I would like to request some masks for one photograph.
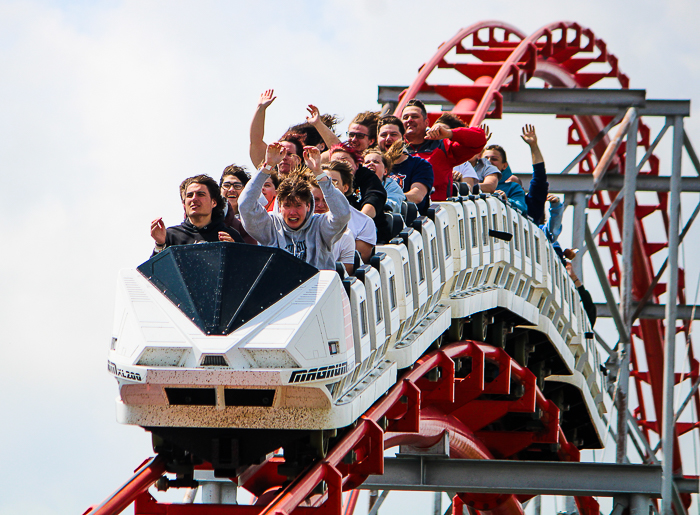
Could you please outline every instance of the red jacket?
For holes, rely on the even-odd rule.
[[[452,130],[452,138],[440,140],[426,140],[418,146],[407,144],[408,153],[426,159],[432,165],[434,174],[434,191],[431,196],[432,201],[441,201],[451,196],[452,174],[453,168],[467,161],[482,150],[486,143],[485,132],[478,127],[460,127]]]

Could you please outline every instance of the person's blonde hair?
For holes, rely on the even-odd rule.
[[[380,156],[385,168],[385,176],[390,174],[394,164],[403,153],[405,145],[404,140],[397,140],[388,150],[384,152],[377,147],[369,148],[363,153],[363,158],[370,154],[376,154]]]

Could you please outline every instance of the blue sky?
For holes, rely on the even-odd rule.
[[[137,265],[150,255],[149,221],[161,215],[170,226],[182,215],[176,192],[181,179],[201,172],[217,176],[232,161],[250,166],[247,156],[248,124],[260,91],[273,86],[278,96],[268,115],[268,134],[273,137],[303,119],[308,102],[345,118],[341,131],[356,112],[376,108],[377,85],[410,84],[419,67],[460,28],[485,19],[502,19],[529,34],[547,22],[576,20],[606,41],[635,88],[647,88],[648,97],[697,100],[700,68],[700,34],[696,27],[700,7],[690,1],[506,2],[445,1],[435,5],[417,1],[295,2],[65,2],[0,1],[0,171],[9,214],[0,251],[0,406],[4,422],[0,427],[0,482],[6,487],[0,499],[0,514],[78,514],[114,490],[151,451],[149,436],[140,429],[117,425],[114,414],[115,382],[106,371],[106,354],[111,330],[114,289],[118,269]],[[565,146],[565,123],[547,120],[540,135],[550,171],[562,168],[577,152]],[[522,119],[494,123],[516,170],[527,170],[530,156],[517,137]],[[700,146],[699,116],[685,123],[691,138]],[[699,271],[689,263],[688,281],[691,299]],[[695,244],[687,252],[690,261]]]

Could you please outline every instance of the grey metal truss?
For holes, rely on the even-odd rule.
[[[492,460],[439,459],[420,457],[384,458],[384,474],[371,476],[358,488],[372,490],[445,491],[506,494],[544,495],[602,496],[607,497],[636,494],[660,498],[662,482],[662,470],[660,465],[634,465],[626,464]],[[677,481],[679,493],[699,493],[700,486],[697,479]]]
[[[661,320],[666,318],[665,311],[666,307],[662,304],[650,304],[642,305],[638,303],[632,303],[635,310],[639,309],[639,314],[634,318],[645,319],[657,319]],[[677,305],[677,312],[676,316],[677,320],[696,320],[700,319],[700,306],[686,305]],[[597,315],[599,317],[609,318],[613,316],[607,304],[601,303],[596,303]]]
[[[503,92],[503,113],[536,114],[586,115],[616,116],[621,110],[625,111],[631,107],[636,107],[639,116],[690,116],[690,100],[646,100],[646,90],[584,89],[550,88],[547,89],[522,89],[516,92]],[[407,89],[407,86],[378,86],[378,102],[382,105],[396,105],[402,92]],[[420,93],[415,97],[427,105],[438,105],[444,110],[450,110],[455,106],[438,94],[430,91]]]
[[[624,175],[616,173],[608,173],[601,180],[596,190],[593,178],[590,174],[548,174],[547,179],[550,193],[577,193],[592,194],[599,190],[620,191],[624,190]],[[640,175],[637,179],[637,191],[647,191],[670,192],[670,176],[660,176]],[[700,177],[681,177],[681,188],[684,193],[689,192],[695,193],[700,192]],[[529,190],[529,182],[532,177],[532,173],[514,173],[522,181],[524,190]]]

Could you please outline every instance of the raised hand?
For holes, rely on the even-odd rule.
[[[314,146],[305,146],[303,151],[303,155],[306,166],[316,175],[319,175],[321,172],[321,154],[318,148]]]
[[[521,138],[530,146],[537,146],[537,137],[535,131],[535,127],[528,124],[523,127],[522,132]]]
[[[261,94],[258,103],[258,107],[265,109],[277,98],[274,95],[274,89],[268,89]]]
[[[290,170],[294,171],[295,170],[299,167],[301,163],[301,159],[298,155],[294,154],[286,154],[290,157],[291,161]]]
[[[560,198],[557,196],[553,194],[548,194],[546,198],[547,202],[548,201],[552,204],[557,204],[561,202]]]
[[[273,167],[279,164],[286,155],[287,149],[278,142],[273,142],[268,145],[266,151],[265,159],[265,163],[270,166]]]
[[[425,139],[428,140],[437,140],[448,139],[452,137],[452,130],[446,126],[442,124],[436,124],[428,129],[427,128]]]
[[[162,218],[158,218],[151,222],[151,236],[155,241],[159,245],[164,245],[166,240],[166,229],[164,224]]]
[[[569,260],[573,260],[576,256],[579,250],[580,249],[565,249],[563,252],[565,258]]]
[[[489,128],[486,124],[481,124],[480,127],[484,132],[485,134],[486,141],[487,143],[490,139],[492,135]]]
[[[311,125],[315,125],[321,121],[319,109],[315,105],[309,104],[306,110],[310,113],[306,118],[307,122],[311,124]]]

